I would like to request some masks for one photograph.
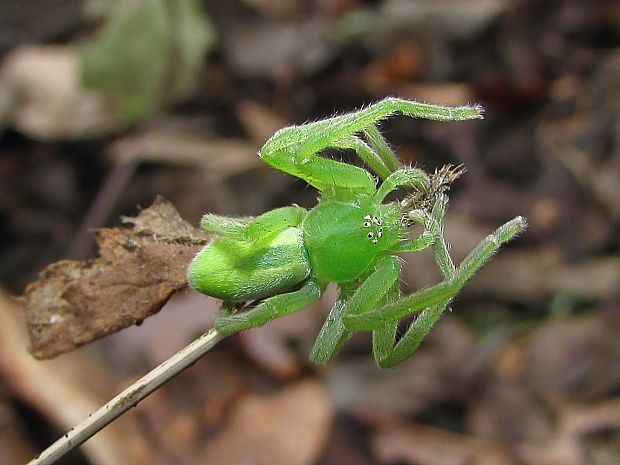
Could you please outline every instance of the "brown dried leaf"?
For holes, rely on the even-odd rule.
[[[599,403],[589,404],[565,404],[556,414],[557,432],[551,439],[545,442],[540,441],[518,445],[517,452],[523,463],[530,465],[579,465],[587,463],[613,464],[618,463],[617,439],[620,428],[620,401],[617,397]],[[598,458],[603,457],[603,460],[592,460],[592,456]]]
[[[340,409],[357,413],[363,412],[371,414],[380,413],[394,415],[419,415],[434,405],[449,402],[462,397],[471,381],[474,352],[474,336],[456,319],[447,314],[434,328],[413,357],[401,364],[388,370],[379,370],[370,356],[356,362],[349,361],[345,363],[338,359],[331,363],[327,376],[327,383],[333,403]]]
[[[186,271],[188,263],[206,241],[206,237],[182,219],[171,204],[161,198],[157,198],[152,206],[141,212],[135,219],[124,219],[135,225],[134,229],[98,229],[97,241],[100,249],[100,258],[87,262],[63,260],[48,266],[43,272],[40,280],[30,284],[24,294],[32,354],[39,359],[50,358],[139,322],[159,311],[173,293],[186,286]]]
[[[331,415],[327,396],[320,384],[314,381],[305,381],[286,388],[278,394],[269,397],[252,394],[240,400],[227,423],[207,445],[201,463],[234,465],[251,463],[257,465],[287,464],[292,465],[308,465],[315,463],[327,439]]]
[[[158,241],[186,242],[190,244],[204,244],[206,241],[205,233],[184,220],[173,205],[162,197],[158,196],[151,207],[144,210],[136,217],[122,217],[122,221],[133,225],[133,232],[137,234],[156,235]]]
[[[579,263],[568,263],[555,247],[548,247],[526,250],[506,250],[489,262],[471,282],[465,291],[471,295],[496,295],[506,299],[526,301],[535,301],[559,293],[578,296],[585,298],[606,300],[612,298],[618,287],[620,275],[620,255],[613,255],[590,258]]]
[[[532,336],[526,354],[523,378],[523,383],[539,398],[545,399],[551,404],[561,401],[574,403],[598,401],[615,394],[620,387],[620,342],[617,336],[620,329],[620,321],[616,315],[618,309],[614,306],[610,312],[599,312],[571,318],[552,320],[540,327]]]
[[[372,442],[372,448],[382,463],[403,463],[419,465],[457,465],[466,464],[489,465],[516,465],[517,461],[511,458],[508,452],[499,446],[477,438],[460,435],[417,424],[392,421],[386,422],[374,436]]]

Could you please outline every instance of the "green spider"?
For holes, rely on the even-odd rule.
[[[221,333],[229,334],[264,324],[270,320],[300,310],[319,299],[329,282],[336,282],[341,292],[321,329],[310,356],[313,362],[324,364],[330,360],[354,331],[373,331],[373,356],[380,367],[392,367],[411,356],[449,303],[469,279],[500,246],[526,227],[523,217],[512,219],[481,241],[458,267],[454,265],[442,235],[442,223],[447,201],[442,188],[421,170],[405,166],[399,161],[379,132],[376,123],[398,112],[411,117],[442,121],[457,121],[483,118],[480,106],[446,107],[395,98],[387,98],[359,111],[307,124],[282,129],[266,142],[258,156],[274,167],[304,180],[321,192],[318,204],[309,211],[298,206],[278,208],[255,218],[233,218],[208,214],[201,219],[201,228],[220,236],[196,255],[189,267],[188,281],[197,291],[224,300],[214,327]],[[417,251],[431,246],[445,281],[402,297],[399,286],[402,259],[392,254]],[[382,182],[378,186],[375,177],[365,169],[316,155],[325,148],[353,149]],[[402,201],[383,202],[387,195],[398,188],[408,189],[413,193]],[[398,320],[419,312],[402,336],[397,338]],[[423,232],[416,238],[409,238],[409,227],[415,223],[423,225]],[[237,311],[238,304],[247,301],[257,301],[245,311]]]

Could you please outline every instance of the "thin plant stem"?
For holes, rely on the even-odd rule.
[[[47,465],[52,464],[70,451],[84,442],[146,397],[180,372],[194,363],[218,343],[227,336],[214,329],[211,329],[134,383],[60,438],[32,460],[26,465]]]

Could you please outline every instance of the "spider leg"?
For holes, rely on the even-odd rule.
[[[396,344],[394,344],[398,321],[390,322],[379,328],[373,330],[373,355],[378,365],[382,368],[388,368],[397,365],[410,357],[412,353],[416,351],[422,341],[436,323],[449,303],[449,298],[441,303],[425,308],[410,325],[404,334]]]
[[[257,217],[236,218],[211,214],[206,214],[202,217],[200,226],[205,231],[228,237],[236,240],[249,241],[261,239],[283,231],[291,227],[297,226],[301,223],[307,212],[304,208],[296,206],[290,206],[272,210]]]
[[[394,343],[398,324],[397,320],[387,324],[373,331],[373,355],[378,365],[383,368],[395,366],[410,357],[412,353],[416,351],[420,344],[441,316],[449,303],[450,298],[426,308],[419,313],[396,344]],[[449,280],[454,276],[456,269],[448,252],[443,235],[440,233],[432,244],[436,260],[445,280]],[[442,217],[447,201],[447,197],[443,196],[436,204],[433,215],[435,219]],[[395,301],[399,298],[397,293],[391,301]]]
[[[322,192],[337,189],[354,193],[361,193],[372,194],[375,189],[375,181],[372,175],[366,170],[356,166],[315,155],[311,153],[303,157],[298,156],[298,146],[293,143],[298,138],[305,139],[313,136],[309,134],[299,134],[304,131],[313,129],[305,126],[300,127],[286,128],[277,132],[265,145],[259,153],[263,160],[280,170],[300,178]],[[346,148],[356,142],[344,140],[342,146]],[[329,145],[319,147],[316,151],[320,151]],[[376,168],[381,171],[380,165],[375,164]],[[290,141],[290,143],[282,144],[283,141]]]
[[[379,261],[374,271],[359,287],[343,288],[339,299],[330,312],[313,348],[310,359],[316,363],[325,364],[335,355],[351,334],[342,321],[344,315],[348,313],[361,313],[376,306],[383,306],[399,299],[400,293],[398,278],[400,274],[400,265],[396,257],[390,256]],[[397,344],[394,344],[398,320],[388,322],[373,331],[373,354],[379,366],[383,367],[392,366],[409,357],[426,334],[422,329],[432,327],[445,307],[445,303],[441,308],[432,307],[419,316],[420,324],[414,328],[410,328]],[[428,230],[431,242],[426,244],[445,249],[445,242],[436,237],[440,232],[438,225],[443,217],[448,199],[444,196],[436,202],[432,214],[428,216],[425,226]]]
[[[343,137],[339,140],[332,143],[330,147],[345,149],[354,150],[366,165],[367,165],[379,176],[384,179],[391,174],[393,170],[389,168],[386,165],[383,159],[376,150],[372,148],[361,139],[352,135]]]
[[[385,174],[384,165],[390,173],[400,166],[384,140],[377,136],[375,123],[395,113],[400,113],[411,117],[443,121],[453,121],[482,118],[482,108],[475,106],[452,107],[424,104],[399,98],[387,98],[362,110],[316,122],[282,129],[269,139],[260,151],[259,156],[266,162],[278,169],[303,179],[311,185],[322,191],[336,188],[345,189],[352,192],[367,193],[374,193],[374,179],[366,170],[347,164],[317,156],[317,153],[328,147],[353,145],[362,158],[366,157],[370,162],[370,166],[380,175]],[[361,144],[352,139],[352,135],[365,130],[371,145]],[[375,154],[379,156],[383,166],[377,163]]]
[[[336,141],[331,143],[331,147],[354,150],[363,161],[379,176],[384,179],[394,172],[402,168],[402,164],[390,147],[385,139],[380,132],[375,124],[371,124],[362,131],[368,143],[353,135],[346,136]]]
[[[342,320],[344,316],[350,313],[362,313],[370,310],[383,302],[386,294],[398,284],[401,268],[397,257],[390,255],[386,255],[376,262],[374,271],[365,279],[359,287],[352,289],[347,289],[333,307],[321,330],[311,353],[311,360],[316,363],[323,364],[327,363],[337,352],[350,335],[351,331],[343,325]]]
[[[299,289],[295,291],[287,293],[275,295],[264,300],[255,307],[248,311],[236,314],[232,314],[230,307],[230,303],[223,303],[221,312],[215,323],[215,327],[221,334],[231,334],[243,330],[263,325],[271,320],[294,312],[304,308],[319,299],[325,288],[325,284],[310,279]]]
[[[244,238],[244,231],[248,223],[254,219],[251,217],[235,217],[223,216],[207,213],[201,219],[200,226],[204,231],[220,235],[227,235],[240,240]]]
[[[248,240],[258,241],[274,234],[277,234],[289,228],[299,226],[307,214],[307,210],[298,206],[288,206],[275,209],[265,213],[253,219],[247,226],[245,230],[245,235]]]
[[[388,323],[429,307],[449,302],[460,290],[471,276],[482,267],[487,260],[498,250],[501,245],[514,237],[526,228],[525,220],[521,217],[516,217],[499,228],[480,242],[463,261],[455,271],[453,275],[441,283],[421,290],[379,308],[359,314],[349,313],[342,318],[347,330],[356,331],[373,330],[381,327]]]
[[[387,177],[379,187],[376,192],[373,199],[376,204],[381,203],[389,193],[401,187],[405,186],[414,187],[418,189],[425,189],[429,184],[429,180],[426,174],[421,170],[413,168],[405,168],[403,167],[392,173]]]
[[[302,159],[319,151],[345,136],[366,130],[376,123],[398,113],[411,117],[439,121],[458,121],[482,118],[482,108],[478,106],[467,106],[455,107],[427,104],[399,98],[389,97],[361,110],[329,119],[306,125],[306,134],[313,137],[307,137],[304,142],[298,145],[299,149],[297,155]]]
[[[334,357],[344,343],[347,341],[351,334],[344,326],[342,322],[342,317],[347,308],[347,303],[355,291],[360,286],[354,285],[347,286],[352,283],[344,283],[339,285],[340,289],[340,294],[338,300],[334,303],[318,335],[309,357],[312,362],[319,364],[326,364],[330,359]]]
[[[383,162],[390,172],[394,172],[402,166],[402,164],[396,155],[391,149],[383,136],[378,129],[376,124],[372,124],[363,130],[364,135],[369,144],[381,158]]]

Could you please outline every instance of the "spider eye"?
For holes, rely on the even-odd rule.
[[[376,244],[378,241],[378,239],[373,239],[372,242],[374,244]]]
[[[371,216],[370,215],[366,215],[365,214],[364,219],[369,220],[371,219]]]
[[[382,237],[383,233],[382,235],[382,231],[379,231],[377,235],[378,238]]]
[[[371,223],[367,221],[363,223],[363,226],[367,228],[371,226]]]
[[[369,232],[367,235],[368,238],[373,238],[374,236],[373,232]]]

